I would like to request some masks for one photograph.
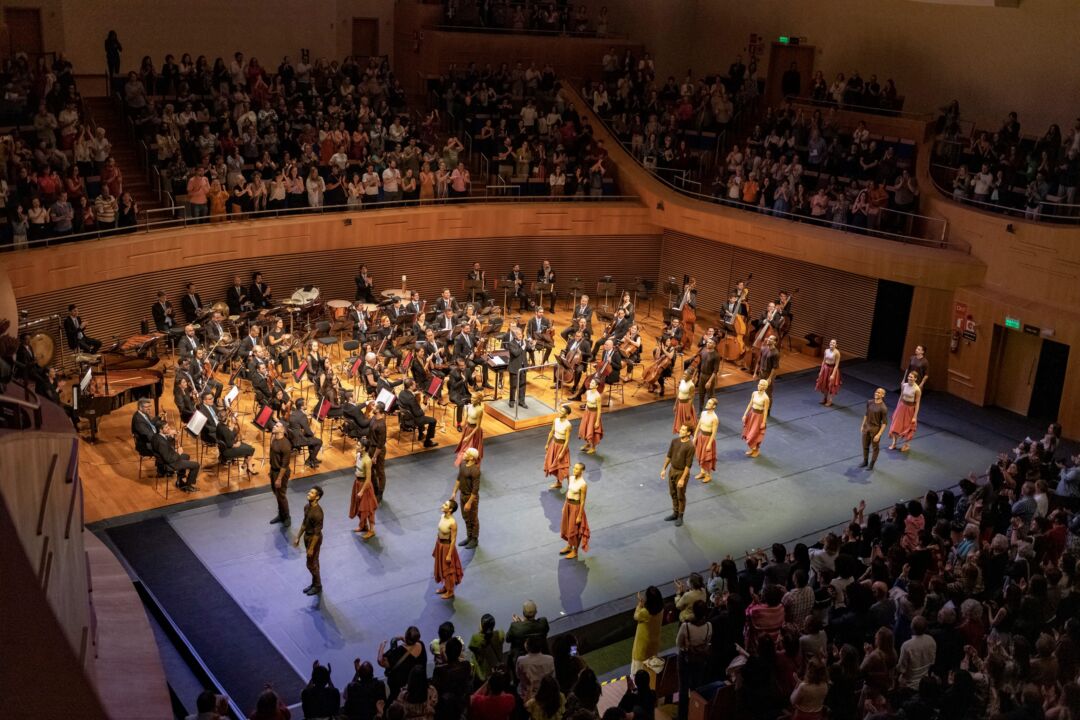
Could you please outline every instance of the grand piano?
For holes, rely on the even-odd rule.
[[[75,357],[83,368],[89,366],[94,370],[89,388],[79,396],[78,414],[90,422],[91,442],[96,440],[98,419],[113,412],[140,398],[152,397],[155,407],[155,415],[160,414],[159,399],[163,391],[165,373],[157,353],[157,342],[167,336],[163,333],[151,333],[120,340],[105,348],[97,355],[79,355]],[[86,372],[82,369],[80,377]]]

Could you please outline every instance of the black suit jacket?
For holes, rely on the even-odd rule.
[[[167,470],[176,471],[178,463],[182,461],[182,457],[176,450],[172,440],[159,433],[154,435],[151,441],[151,449],[155,455],[159,458]]]
[[[186,318],[190,322],[195,322],[199,314],[203,307],[201,297],[197,292],[193,300],[191,295],[184,295],[182,302],[182,308]]]
[[[604,382],[610,384],[618,382],[622,366],[622,357],[618,348],[614,348],[611,352],[610,363],[608,370],[604,377]],[[604,351],[602,350],[596,357],[596,362],[601,365],[604,361]]]
[[[592,320],[594,311],[593,307],[590,305],[584,307],[584,310],[580,304],[575,307],[571,324],[573,326],[575,321],[579,318],[585,318],[587,328],[591,334],[592,328]]]
[[[227,292],[226,301],[231,315],[239,315],[243,310],[242,306],[244,301],[251,299],[246,297],[245,291],[242,287],[230,286]]]
[[[697,290],[695,289],[689,291],[689,297],[686,301],[686,303],[691,309],[696,309]],[[680,307],[686,296],[685,288],[675,304],[675,307]]]
[[[540,330],[537,329],[537,321],[536,317],[534,317],[528,321],[525,330],[528,337],[534,338],[550,329],[551,327],[551,322],[545,317],[540,318]]]
[[[476,340],[468,333],[463,332],[456,337],[454,343],[454,350],[455,356],[464,357],[471,355],[476,345]]]
[[[423,409],[420,405],[414,393],[408,390],[402,390],[398,395],[398,403],[400,408],[412,419],[418,419],[424,417],[425,414]]]
[[[296,409],[289,415],[288,422],[288,426],[291,436],[295,435],[297,439],[302,438],[313,437],[314,433],[311,429],[307,415],[301,410]]]
[[[538,271],[536,277],[537,277],[537,281],[542,283],[546,282],[553,283],[555,282],[555,273],[553,269],[551,270],[549,274],[546,274],[542,266]]]
[[[74,350],[78,348],[79,337],[81,333],[83,324],[80,318],[77,322],[71,315],[64,317],[63,324],[64,331],[69,348]]]
[[[224,331],[223,327],[219,324],[217,324],[213,321],[209,321],[205,327],[205,333],[207,342],[213,344],[219,340]]]
[[[177,353],[183,358],[188,358],[194,355],[198,344],[198,340],[193,340],[186,335],[177,342]]]
[[[264,293],[264,288],[268,287],[265,283],[261,286],[253,281],[248,289],[248,298],[253,304],[255,308],[268,308],[272,304]]]
[[[240,344],[238,351],[241,358],[247,358],[254,348],[258,343],[252,336],[247,335]]]
[[[435,302],[434,306],[437,313],[443,313],[448,306],[455,314],[458,310],[457,303],[452,297],[449,301],[441,297]]]
[[[175,326],[175,321],[168,315],[160,302],[155,302],[152,307],[152,313],[156,329],[161,332],[168,332],[171,327]],[[171,309],[171,302],[166,301],[166,306]]]
[[[460,371],[456,367],[450,371],[447,382],[448,392],[451,402],[457,405],[467,404],[470,400],[470,390],[466,379]]]
[[[524,349],[520,343],[514,339],[506,343],[505,347],[508,351],[509,355],[507,369],[511,374],[516,375],[521,370],[525,356]]]
[[[131,422],[131,432],[135,438],[136,446],[141,451],[148,451],[152,450],[152,441],[155,435],[159,434],[156,427],[151,420],[143,416],[139,411],[133,414]]]
[[[252,376],[250,382],[258,402],[265,404],[269,401],[273,394],[270,389],[269,378],[264,376],[260,373],[255,372]]]
[[[216,437],[217,431],[216,412],[207,407],[205,403],[200,403],[197,408],[207,419],[202,432],[203,437],[212,438]]]

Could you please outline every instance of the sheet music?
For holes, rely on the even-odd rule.
[[[208,420],[207,416],[203,414],[201,410],[196,410],[193,414],[186,427],[193,435],[198,436],[200,435]]]
[[[86,372],[80,381],[79,386],[81,391],[85,392],[91,381],[92,377],[92,368],[88,367]]]
[[[376,403],[382,403],[386,411],[390,411],[397,399],[396,395],[391,391],[383,387],[379,392],[376,398]]]
[[[232,402],[237,398],[240,393],[240,389],[237,385],[232,385],[229,391],[226,395],[223,401],[224,406],[227,410],[231,406]]]

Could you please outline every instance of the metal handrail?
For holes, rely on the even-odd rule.
[[[161,229],[241,222],[271,218],[299,217],[304,215],[354,212],[361,213],[373,210],[400,209],[406,207],[425,207],[439,205],[499,203],[511,202],[518,203],[574,203],[607,201],[622,202],[640,202],[640,197],[635,195],[608,195],[599,197],[564,195],[560,196],[542,195],[494,195],[485,194],[457,197],[370,202],[360,206],[342,205],[296,208],[269,209],[215,217],[196,219],[189,216],[187,204],[138,211],[144,218],[131,226],[112,228],[96,228],[92,231],[34,240],[17,247],[5,246],[0,252],[40,248],[133,233],[146,233]],[[149,213],[173,216],[160,220],[150,220]],[[510,183],[506,188],[513,188],[515,192],[520,192],[520,187]]]
[[[831,99],[823,100],[818,100],[811,97],[795,96],[786,96],[785,100],[792,103],[811,106],[816,108],[825,107],[841,110],[851,110],[872,115],[879,115],[893,117],[905,117],[918,120],[928,120],[933,118],[933,113],[898,110],[886,108],[846,103],[837,103]]]
[[[1038,212],[1031,213],[1024,207],[986,201],[977,200],[972,197],[956,198],[953,191],[941,185],[932,171],[929,176],[934,188],[948,200],[961,205],[971,205],[976,206],[988,212],[1005,215],[1023,215],[1027,221],[1040,222],[1049,222],[1053,220],[1059,223],[1072,224],[1080,224],[1080,204],[1058,202],[1047,200],[1041,200]],[[1048,213],[1043,210],[1047,207],[1073,209],[1078,214],[1066,214]],[[940,169],[955,171],[954,167],[933,162],[930,169]]]
[[[940,238],[926,238],[918,236],[901,234],[843,223],[836,223],[831,220],[820,222],[833,229],[865,235],[880,236],[904,242],[912,242],[918,244],[932,243],[944,248],[952,246],[964,252],[970,252],[969,248],[961,248],[947,239],[948,220],[943,218],[934,218],[920,214],[886,208],[881,212],[911,216],[933,224],[941,223]],[[647,172],[660,182],[676,192],[709,202],[722,204],[744,210],[757,210],[758,206],[748,207],[744,202],[736,202],[724,197],[708,195],[677,186],[660,175],[663,168],[650,169],[630,151],[624,140],[612,131],[603,118],[597,116],[624,150],[642,170]],[[788,212],[778,211],[768,208],[762,208],[763,213],[793,220],[819,223],[817,219]]]
[[[454,32],[472,32],[494,34],[508,34],[535,35],[553,37],[575,37],[608,40],[629,40],[629,35],[622,33],[607,33],[600,35],[595,30],[585,31],[568,31],[521,28],[523,29],[450,24],[440,24],[432,27],[433,30]]]

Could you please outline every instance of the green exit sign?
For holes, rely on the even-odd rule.
[[[1019,330],[1021,329],[1021,323],[1020,319],[1007,316],[1005,318],[1005,327],[1010,329]]]
[[[778,41],[780,43],[785,44],[789,44],[790,42],[790,37],[788,36],[779,36]]]

